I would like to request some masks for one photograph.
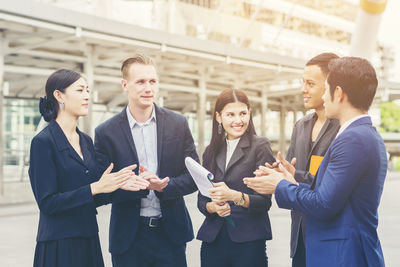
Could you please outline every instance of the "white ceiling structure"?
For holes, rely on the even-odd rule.
[[[50,74],[59,68],[71,68],[84,74],[92,91],[94,102],[105,106],[109,110],[127,103],[126,97],[122,92],[120,84],[121,77],[120,68],[122,61],[139,51],[147,53],[156,60],[160,80],[159,105],[184,113],[188,112],[197,113],[197,148],[200,154],[204,148],[205,138],[204,129],[206,113],[210,113],[216,97],[222,90],[233,87],[245,90],[249,96],[255,113],[260,114],[262,127],[268,121],[266,117],[267,110],[280,111],[279,143],[281,151],[285,151],[285,111],[292,110],[298,111],[303,110],[300,88],[300,78],[306,60],[291,56],[285,56],[270,52],[263,52],[210,40],[205,40],[137,26],[61,8],[48,4],[30,0],[0,0],[0,132],[2,132],[2,118],[3,98],[37,99],[44,94],[45,81]],[[380,80],[380,91],[378,96],[387,99],[400,98],[400,84]],[[0,151],[0,201],[3,192],[15,192],[3,184],[3,151]],[[90,133],[93,128],[90,121],[84,132]],[[265,126],[260,134],[265,136]],[[0,133],[0,144],[4,144]]]
[[[82,72],[93,86],[95,102],[106,105],[110,108],[124,103],[126,97],[121,96],[120,79],[120,66],[122,61],[140,50],[150,54],[157,62],[160,79],[160,94],[163,98],[164,106],[180,111],[195,111],[201,82],[205,83],[206,96],[212,100],[222,90],[233,86],[245,90],[255,104],[263,102],[268,96],[268,108],[277,110],[283,102],[289,107],[301,109],[302,104],[296,97],[299,93],[299,83],[293,84],[293,80],[299,78],[305,62],[301,59],[269,53],[264,53],[221,43],[172,34],[104,19],[32,1],[8,1],[0,6],[0,25],[2,48],[2,55],[4,59],[4,81],[6,85],[5,95],[9,97],[28,98],[37,98],[43,95],[43,89],[46,77],[58,68],[70,68]],[[278,90],[270,85],[278,85],[285,90]]]
[[[266,110],[285,111],[291,110],[299,111],[304,109],[300,93],[300,79],[305,60],[291,56],[286,56],[271,52],[263,52],[210,40],[201,40],[196,38],[138,26],[74,11],[35,1],[21,0],[6,1],[0,0],[0,76],[1,89],[5,97],[16,98],[36,99],[43,95],[46,78],[54,71],[61,68],[71,68],[83,73],[92,89],[92,98],[95,103],[105,105],[108,110],[126,104],[126,97],[122,92],[120,84],[120,68],[122,61],[140,50],[156,59],[160,81],[159,105],[184,113],[189,112],[197,113],[199,127],[199,145],[203,144],[205,114],[210,112],[216,97],[222,90],[232,87],[245,90],[251,100],[253,111],[261,115],[261,125],[266,125]],[[400,85],[380,80],[381,89],[378,96],[387,98],[398,97]],[[92,121],[89,116],[89,122],[85,129],[88,133],[92,132]],[[279,134],[284,137],[283,125]],[[261,134],[265,136],[265,128],[261,128]]]
[[[185,112],[196,111],[198,95],[202,89],[200,85],[204,84],[207,101],[212,101],[221,90],[231,87],[246,90],[254,105],[258,106],[263,102],[267,102],[270,110],[279,110],[284,105],[287,109],[302,110],[302,103],[299,98],[300,77],[305,60],[291,56],[284,56],[269,52],[262,52],[208,40],[200,40],[195,38],[137,26],[73,11],[34,1],[19,0],[11,1],[2,0],[0,7],[1,55],[4,59],[4,81],[6,85],[5,95],[9,97],[28,98],[37,98],[42,95],[45,78],[55,70],[61,68],[71,68],[83,73],[94,90],[94,101],[105,105],[110,109],[126,102],[126,97],[121,95],[120,80],[120,66],[122,61],[139,50],[150,54],[157,62],[160,79],[160,95],[163,99],[163,105],[172,109]],[[387,98],[389,93],[391,99],[398,93],[392,90],[400,85],[381,80],[380,87],[385,89],[381,95]]]

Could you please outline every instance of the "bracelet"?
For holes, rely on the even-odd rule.
[[[241,206],[245,204],[245,199],[244,194],[245,193],[241,192],[241,197],[238,201],[234,201],[234,204],[238,206]]]

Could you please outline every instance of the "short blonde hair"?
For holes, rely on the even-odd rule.
[[[151,65],[155,67],[156,67],[154,60],[145,54],[139,53],[138,53],[133,56],[123,61],[121,68],[122,76],[125,80],[128,76],[129,67],[133,64],[136,64]]]

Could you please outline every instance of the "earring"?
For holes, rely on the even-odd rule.
[[[220,136],[222,133],[222,124],[220,123],[219,122],[217,131]]]
[[[60,102],[59,105],[61,110],[64,110],[65,108],[64,102]]]

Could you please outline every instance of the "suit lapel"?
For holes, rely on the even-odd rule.
[[[53,136],[53,137],[56,141],[57,146],[59,151],[68,150],[68,154],[69,156],[80,164],[86,167],[86,166],[82,159],[74,149],[68,140],[58,123],[54,120],[52,120],[49,125],[49,127]],[[79,136],[82,153],[84,149],[82,143],[86,143],[81,139],[83,139],[78,129],[77,130]]]
[[[154,106],[156,114],[156,120],[157,140],[157,155],[158,165],[157,163],[158,169],[160,169],[160,165],[162,152],[163,136],[165,122],[164,121],[164,116],[163,112],[158,106],[154,104]]]
[[[136,161],[138,161],[138,157],[135,145],[133,139],[132,133],[129,124],[128,119],[126,114],[127,110],[125,110],[129,107],[125,107],[120,114],[120,119],[119,124],[124,135],[134,155]]]
[[[233,165],[234,165],[245,155],[244,150],[246,148],[250,146],[250,141],[248,136],[247,135],[243,135],[245,136],[242,136],[235,150],[234,151],[230,160],[225,171],[226,174]]]
[[[74,149],[73,147],[72,149],[72,145],[69,149],[69,156],[80,164],[86,167],[87,167],[85,163],[82,159]],[[82,152],[83,154],[83,150],[81,147]]]
[[[302,146],[303,146],[304,155],[308,155],[309,156],[311,152],[310,144],[312,137],[312,131],[314,123],[316,119],[316,115],[314,112],[314,116],[312,116],[309,120],[305,122],[304,127],[304,138]]]
[[[79,130],[78,128],[77,131],[80,137],[80,141],[81,149],[83,157],[83,162],[86,167],[90,166],[89,165],[89,163],[92,159],[92,156],[89,150],[88,144]]]
[[[226,142],[225,142],[220,151],[217,155],[216,160],[216,164],[220,171],[224,176],[225,172],[226,160],[227,147]]]

